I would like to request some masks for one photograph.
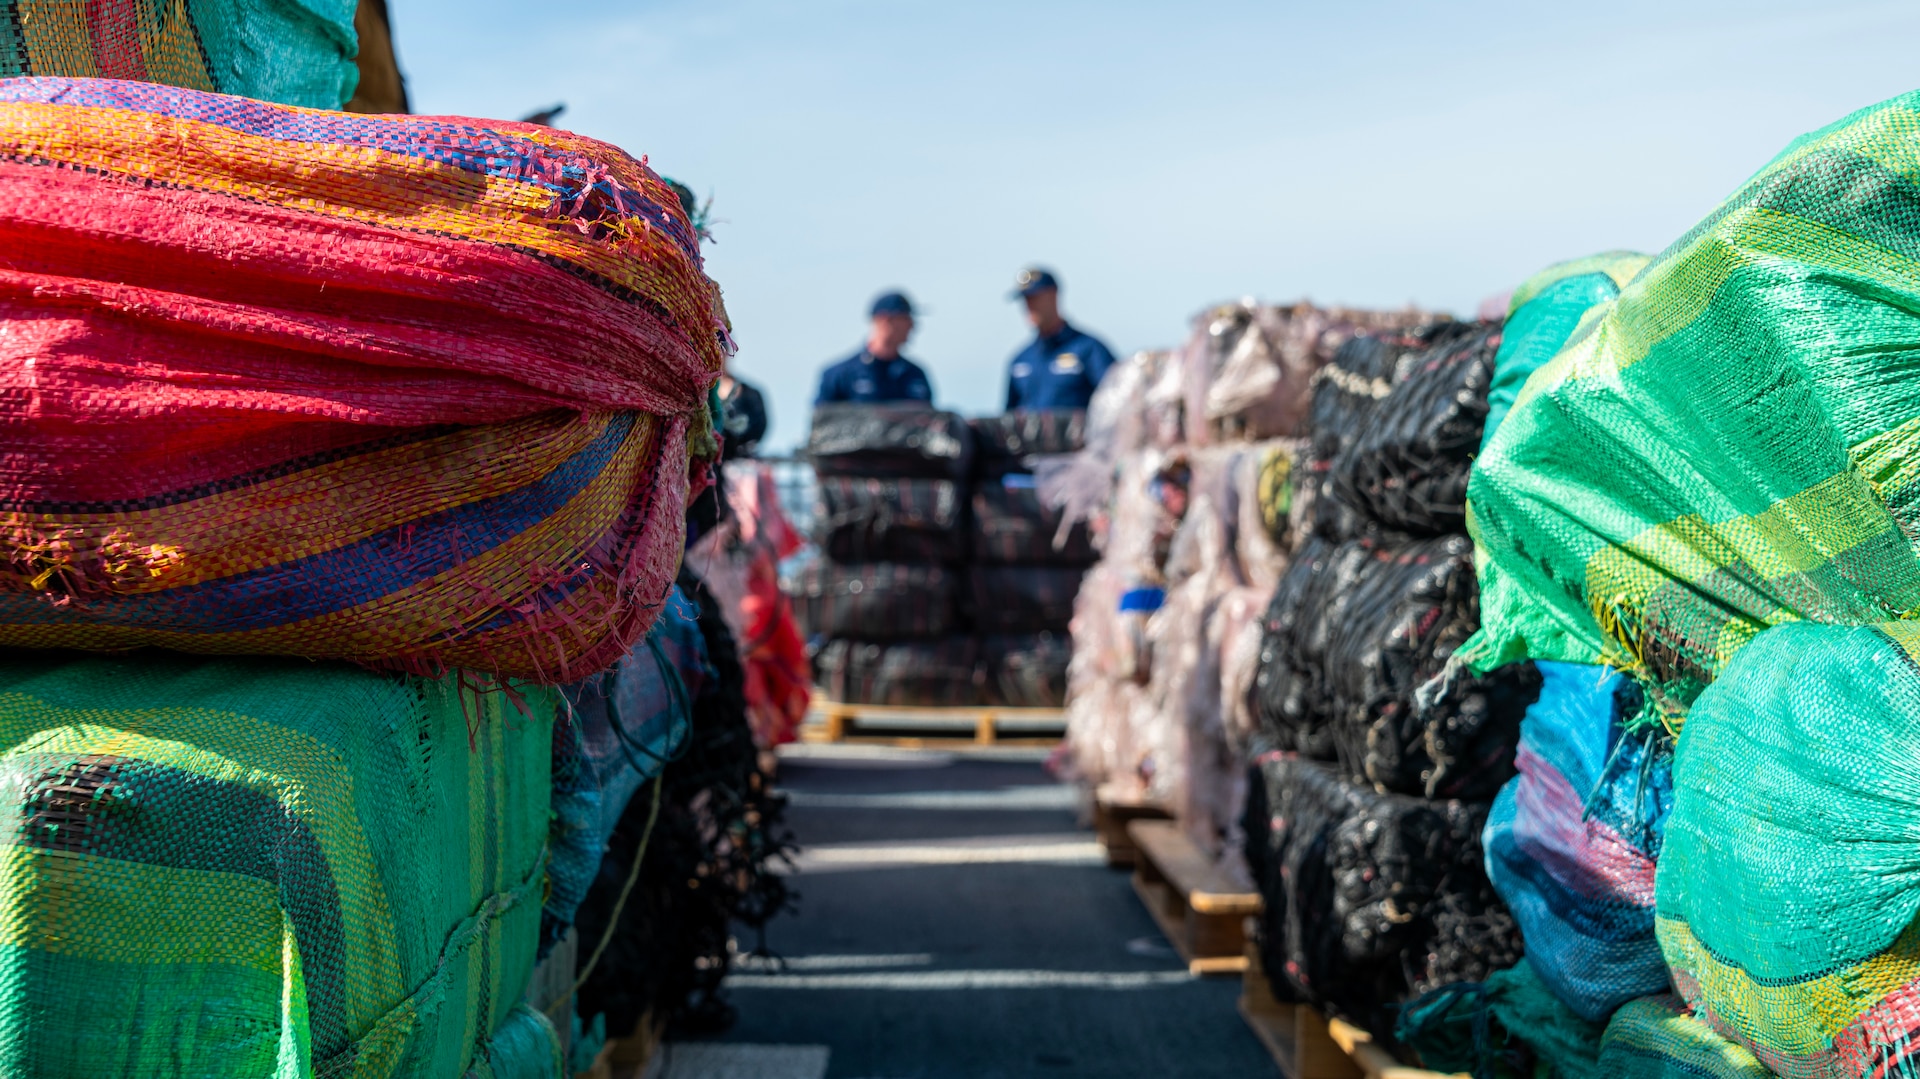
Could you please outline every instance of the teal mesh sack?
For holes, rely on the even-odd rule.
[[[0,827],[0,1075],[44,1077],[358,1077],[552,1074],[559,1054],[550,1028],[512,1018],[532,972],[544,878],[549,742],[558,699],[551,690],[475,693],[453,678],[430,682],[299,660],[194,658],[162,654],[72,658],[54,652],[0,651],[0,784],[12,805]]]
[[[1683,1000],[1672,995],[1664,994],[1630,1001],[1615,1011],[1601,1039],[1599,1062],[1601,1073],[1611,1079],[1769,1079],[1773,1074],[1747,1050],[1722,1038],[1707,1024],[1692,1016]]]
[[[1705,1023],[1783,1076],[1920,1076],[1920,782],[1920,621],[1856,627],[1795,623],[1769,630],[1752,641],[1693,705],[1677,744],[1674,800],[1656,876],[1656,934],[1678,990]]]
[[[1598,1062],[1603,1025],[1583,1019],[1564,1004],[1525,961],[1493,973],[1482,983],[1458,983],[1433,991],[1402,1007],[1395,1037],[1417,1052],[1426,1067],[1449,1073],[1465,1072],[1477,1079],[1615,1079]]]
[[[113,3],[81,3],[70,0],[0,0],[0,76],[54,76],[121,79],[157,83],[319,109],[342,109],[358,85],[358,39],[354,24],[357,0],[119,0]]]
[[[1562,348],[1584,319],[1617,297],[1621,288],[1650,261],[1646,255],[1616,251],[1555,264],[1527,279],[1512,295],[1489,391],[1482,445],[1490,440],[1528,378]]]
[[[1532,375],[1475,465],[1469,488],[1469,521],[1481,562],[1483,628],[1462,653],[1477,670],[1525,657],[1610,664],[1642,678],[1673,721],[1745,643],[1769,626],[1796,620],[1865,625],[1920,614],[1920,564],[1909,536],[1920,535],[1920,123],[1920,95],[1910,94],[1861,111],[1797,141],[1630,281],[1604,315],[1585,323],[1555,357]]]

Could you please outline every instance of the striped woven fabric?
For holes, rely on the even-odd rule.
[[[0,76],[30,75],[113,78],[146,81],[309,107],[340,108],[353,94],[358,81],[355,0],[0,0]]]
[[[518,1027],[517,1041],[544,1028],[546,1076],[559,1069],[557,1040],[543,1021],[515,1011],[535,961],[548,832],[548,746],[559,699],[552,690],[472,695],[453,678],[424,683],[328,664],[258,658],[54,657],[0,651],[0,767],[10,795],[0,854],[0,1074],[46,1076],[357,1077],[456,1076],[501,1059],[489,1036]]]
[[[0,644],[289,654],[346,659],[429,672],[453,665],[550,682],[569,682],[615,662],[647,628],[678,564],[691,452],[714,450],[705,397],[730,345],[718,290],[702,271],[697,239],[671,191],[641,163],[602,143],[534,125],[327,113],[138,83],[37,77],[0,81],[0,496]]]

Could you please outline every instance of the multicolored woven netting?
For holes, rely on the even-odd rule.
[[[558,1049],[550,1027],[518,1005],[535,958],[546,857],[549,740],[558,700],[551,690],[473,694],[451,679],[431,683],[330,664],[272,659],[53,657],[0,649],[0,770],[14,795],[0,839],[0,1074],[48,1076],[307,1076],[524,1075],[545,1031],[545,1074],[554,1074]]]
[[[94,0],[0,0],[0,77],[28,75],[138,80],[315,108],[338,109],[353,96],[359,77],[356,61],[355,0]]]
[[[1483,631],[1465,652],[1481,667],[1519,656],[1610,663],[1646,678],[1673,718],[1763,628],[1796,620],[1865,625],[1920,614],[1920,452],[1920,216],[1913,189],[1920,172],[1920,93],[1863,110],[1797,141],[1624,287],[1618,299],[1530,379],[1473,470],[1470,523],[1482,553]]]
[[[453,666],[562,684],[610,665],[644,634],[679,563],[691,454],[715,452],[706,396],[729,347],[725,314],[678,198],[653,172],[611,146],[538,125],[325,113],[148,84],[73,79],[0,80],[0,287],[0,505],[0,644],[308,655],[431,672]]]

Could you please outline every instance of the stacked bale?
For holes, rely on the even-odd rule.
[[[1597,1074],[1893,1076],[1920,1072],[1915,807],[1908,771],[1920,732],[1920,557],[1916,556],[1916,297],[1912,179],[1898,164],[1920,151],[1913,122],[1920,94],[1866,108],[1793,142],[1684,237],[1589,304],[1572,329],[1550,336],[1472,474],[1473,529],[1486,585],[1485,626],[1461,651],[1477,670],[1523,655],[1581,671],[1610,666],[1636,684],[1634,704],[1527,722],[1545,766],[1516,780],[1511,821],[1496,821],[1502,885],[1535,910],[1525,921],[1529,964],[1567,1009],[1611,1014],[1585,1047]],[[1598,777],[1583,806],[1574,801],[1583,771]]]
[[[1248,695],[1257,664],[1259,614],[1288,562],[1296,531],[1289,477],[1306,454],[1294,437],[1308,411],[1313,375],[1353,334],[1417,322],[1418,312],[1383,313],[1244,302],[1213,307],[1197,316],[1187,345],[1173,352],[1140,354],[1111,371],[1089,409],[1087,451],[1068,461],[1046,463],[1039,471],[1044,500],[1089,523],[1101,557],[1087,575],[1076,609],[1069,683],[1069,735],[1075,772],[1088,785],[1110,784],[1120,796],[1152,798],[1171,809],[1200,847],[1237,865],[1241,844],[1237,837],[1253,725]]]
[[[1011,707],[1059,708],[1065,704],[1070,645],[1069,626],[1084,572],[1098,558],[1085,522],[1068,520],[1060,509],[1042,502],[1035,474],[1083,448],[1086,415],[1078,411],[1028,411],[970,421],[977,454],[969,502],[969,558],[962,604],[977,637],[986,703]]]
[[[605,837],[667,759],[701,743],[699,704],[719,680],[691,647],[685,619],[659,618],[681,556],[688,496],[710,482],[714,421],[705,400],[731,341],[684,208],[662,179],[615,148],[557,130],[457,119],[356,117],[143,83],[52,77],[0,80],[0,227],[9,258],[0,288],[0,393],[20,400],[0,417],[0,692],[10,724],[0,754],[15,769],[23,829],[0,899],[15,930],[0,1015],[11,1072],[547,1076],[563,1069],[569,999],[524,1006],[547,906],[548,944],[593,893]],[[208,71],[259,97],[336,108],[352,90],[352,5],[322,4],[281,26],[282,4],[243,5],[204,25],[200,3],[88,8],[83,54],[31,39],[6,62],[52,76],[65,64],[198,86]],[[727,880],[761,906],[778,805],[761,794],[742,809],[703,791],[698,843],[732,848]],[[132,650],[133,658],[91,658],[64,649]]]
[[[1520,955],[1519,933],[1485,875],[1480,837],[1494,795],[1512,775],[1521,718],[1538,691],[1539,675],[1525,663],[1476,677],[1442,678],[1423,699],[1420,690],[1449,672],[1449,661],[1479,625],[1472,543],[1464,533],[1466,478],[1480,440],[1501,324],[1441,322],[1406,332],[1354,338],[1315,377],[1306,460],[1296,479],[1295,506],[1306,533],[1267,607],[1253,697],[1258,727],[1252,785],[1262,793],[1246,807],[1247,857],[1267,901],[1261,945],[1283,991],[1391,1037],[1395,1007],[1409,995],[1459,981],[1476,981]]]
[[[965,630],[959,597],[966,578],[966,492],[974,455],[971,431],[964,420],[951,413],[916,407],[834,405],[815,410],[807,448],[818,478],[814,541],[822,558],[804,569],[792,593],[796,617],[813,650],[817,681],[834,701],[905,706],[959,706],[979,703],[978,644]]]

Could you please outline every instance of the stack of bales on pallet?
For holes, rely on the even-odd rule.
[[[1511,775],[1521,716],[1539,688],[1532,665],[1514,664],[1479,678],[1451,678],[1420,694],[1479,626],[1472,544],[1463,532],[1469,465],[1480,443],[1501,324],[1442,322],[1402,333],[1364,336],[1348,342],[1319,374],[1313,391],[1307,458],[1297,477],[1294,497],[1304,533],[1265,613],[1255,691],[1258,755],[1245,815],[1247,859],[1266,901],[1261,937],[1264,966],[1287,993],[1390,1039],[1397,1004],[1414,992],[1477,979],[1519,957],[1519,933],[1485,876],[1480,837],[1494,795]]]
[[[746,731],[709,632],[703,661],[672,593],[688,502],[715,451],[707,393],[729,347],[725,314],[682,206],[664,181],[616,148],[559,131],[496,122],[352,116],[145,82],[42,77],[0,80],[0,384],[17,405],[0,413],[0,752],[11,763],[19,822],[0,892],[10,931],[0,1053],[18,1074],[550,1076],[567,1068],[573,963],[528,1007],[537,954],[564,936],[564,923],[639,880],[684,897],[690,863],[711,862],[719,824],[733,916],[780,903],[760,864],[778,853],[776,801],[741,770],[704,766],[721,793],[646,795],[670,760]],[[352,91],[352,6],[276,23],[272,5],[246,6],[208,24],[190,3],[69,11],[100,55],[79,66],[224,89],[333,109]],[[634,801],[648,806],[645,827],[694,848],[661,873],[598,884],[607,835],[617,849]],[[45,76],[79,54],[44,50],[36,29],[7,62]],[[727,950],[706,943],[694,963],[723,972]]]
[[[962,622],[961,599],[967,545],[965,496],[974,454],[971,431],[962,417],[926,408],[853,404],[820,407],[814,415],[807,448],[818,478],[814,538],[821,558],[804,569],[792,593],[796,617],[813,648],[817,680],[834,701],[909,706],[962,706],[979,702],[978,648]]]
[[[1498,802],[1486,835],[1495,881],[1521,921],[1527,960],[1475,990],[1421,1002],[1401,1024],[1434,1064],[1479,1070],[1542,1065],[1566,1076],[1884,1076],[1920,1074],[1914,955],[1920,908],[1915,800],[1907,769],[1920,742],[1920,530],[1915,511],[1920,393],[1912,376],[1920,306],[1912,162],[1920,158],[1919,94],[1862,110],[1793,143],[1687,234],[1652,261],[1606,256],[1549,270],[1515,298],[1514,323],[1538,306],[1511,410],[1486,444],[1469,489],[1484,590],[1483,628],[1460,652],[1476,671],[1528,656],[1549,679],[1523,730],[1520,773]]]
[[[1417,322],[1418,312],[1380,313],[1317,308],[1305,303],[1276,308],[1245,302],[1210,309],[1196,318],[1191,339],[1180,351],[1137,355],[1108,373],[1090,408],[1086,452],[1039,470],[1044,500],[1091,524],[1102,556],[1088,574],[1076,607],[1068,703],[1071,765],[1080,781],[1128,799],[1147,798],[1172,810],[1202,850],[1238,862],[1237,833],[1252,723],[1248,697],[1258,659],[1259,615],[1288,561],[1295,533],[1290,477],[1305,450],[1295,437],[1307,412],[1315,372],[1353,334]]]
[[[1010,707],[1060,708],[1064,703],[1070,653],[1069,625],[1083,575],[1096,556],[1085,522],[1066,520],[1064,513],[1040,499],[1035,470],[1051,468],[1084,446],[1085,412],[1063,411],[1023,411],[970,421],[976,449],[975,476],[969,500],[969,557],[963,603],[978,642],[986,703]]]

